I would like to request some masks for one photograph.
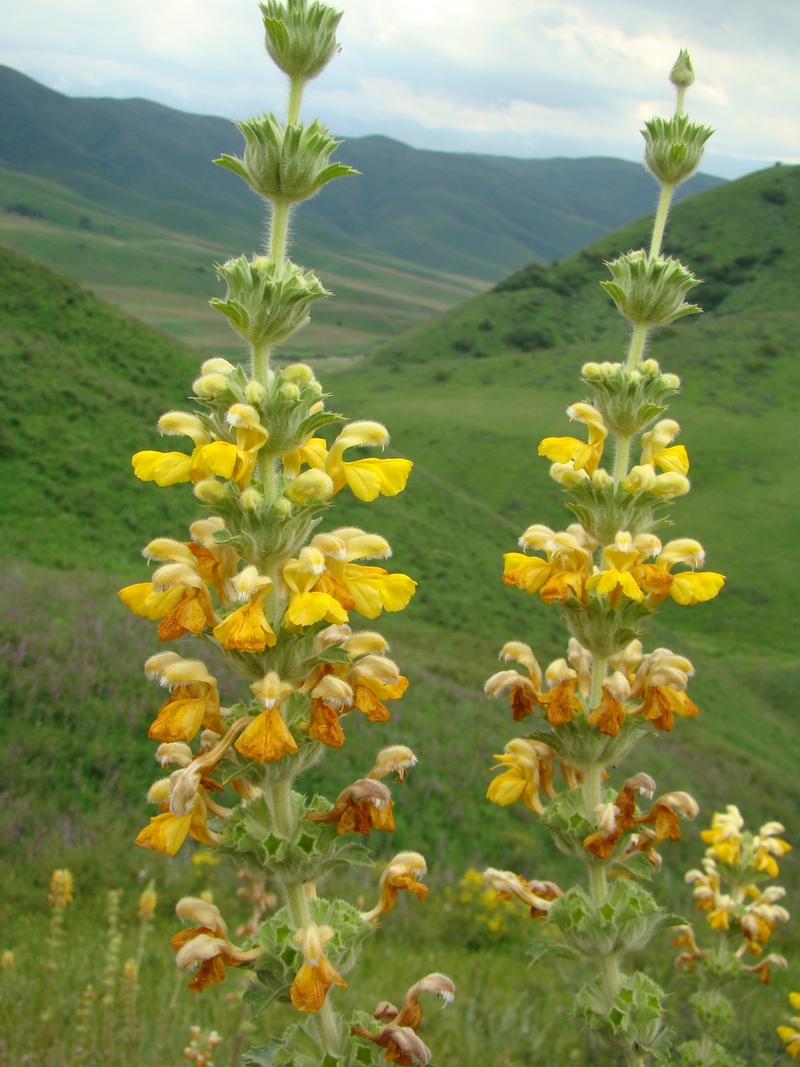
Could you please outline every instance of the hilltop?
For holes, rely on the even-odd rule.
[[[363,250],[448,273],[494,281],[532,259],[548,261],[578,249],[596,237],[649,210],[655,198],[655,184],[639,165],[615,159],[533,160],[417,150],[385,137],[372,136],[348,140],[337,155],[362,173],[360,178],[337,182],[299,211],[294,231],[299,252],[319,250],[348,254]],[[0,67],[0,109],[5,117],[0,135],[0,165],[56,182],[91,201],[162,228],[216,242],[246,240],[246,248],[263,225],[260,201],[242,182],[209,162],[222,153],[240,154],[244,141],[233,123],[220,118],[183,113],[145,100],[77,99],[64,96],[7,67]],[[686,184],[685,197],[719,184],[722,180],[701,174]]]

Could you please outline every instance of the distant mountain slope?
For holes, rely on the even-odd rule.
[[[651,218],[643,218],[595,242],[580,252],[548,267],[533,263],[497,284],[491,291],[478,296],[381,347],[376,358],[396,364],[497,355],[517,351],[542,360],[553,347],[591,342],[619,334],[620,316],[597,282],[610,276],[603,264],[625,250],[642,247],[649,241]],[[800,271],[800,167],[779,165],[716,188],[675,206],[669,222],[665,253],[679,257],[703,281],[688,297],[705,309],[705,320],[747,311],[797,313],[797,278]],[[655,334],[657,338],[700,327],[695,317]]]
[[[347,253],[364,247],[430,268],[494,281],[532,259],[547,262],[573,252],[613,228],[652,209],[656,185],[639,165],[614,159],[532,160],[416,150],[380,136],[349,140],[339,155],[362,172],[363,177],[336,182],[297,214],[296,239],[299,255],[313,261],[315,247]],[[239,179],[209,162],[222,152],[239,154],[243,143],[238,130],[228,120],[182,113],[144,100],[70,99],[9,68],[0,67],[0,165],[58,182],[99,205],[206,241],[247,242],[263,228],[261,204]],[[685,197],[721,183],[719,179],[701,175],[681,189]]]

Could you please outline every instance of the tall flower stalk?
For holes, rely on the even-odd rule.
[[[664,993],[647,973],[627,967],[630,953],[643,949],[658,930],[675,922],[641,884],[661,866],[657,846],[680,837],[680,819],[696,817],[697,805],[687,793],[672,791],[656,796],[656,783],[643,771],[612,787],[610,772],[654,731],[671,731],[675,718],[699,714],[686,692],[693,669],[688,659],[663,647],[645,653],[641,640],[647,620],[667,598],[687,607],[712,599],[724,584],[723,575],[701,571],[705,554],[699,542],[683,537],[664,544],[656,532],[665,522],[665,508],[690,490],[686,447],[675,443],[679,423],[664,416],[667,398],[678,391],[681,381],[645,355],[651,331],[701,309],[683,299],[697,280],[685,266],[660,252],[674,188],[697,170],[710,129],[691,122],[683,112],[684,93],[694,79],[688,53],[682,52],[669,75],[678,95],[675,115],[645,124],[646,164],[661,186],[650,248],[626,253],[607,265],[613,279],[601,283],[631,325],[630,341],[623,361],[585,364],[581,377],[591,396],[570,406],[568,416],[582,425],[585,437],[546,437],[539,446],[577,521],[561,532],[536,523],[520,539],[521,552],[506,553],[503,581],[561,609],[569,631],[567,655],[542,670],[530,646],[516,640],[505,645],[500,656],[522,667],[496,673],[485,685],[490,697],[509,692],[514,722],[534,716],[535,729],[509,742],[497,759],[500,773],[489,786],[488,799],[504,806],[520,800],[547,825],[559,849],[585,864],[585,885],[567,888],[490,868],[485,881],[502,895],[520,900],[557,935],[540,940],[535,952],[580,961],[591,978],[576,994],[575,1014],[631,1067],[666,1059],[671,1038],[663,1016]],[[557,767],[564,784],[556,789]]]
[[[315,275],[286,258],[290,218],[297,206],[333,180],[355,172],[330,158],[338,143],[320,123],[299,121],[303,88],[334,56],[340,12],[315,0],[269,0],[261,6],[268,54],[290,80],[286,122],[269,113],[238,124],[246,142],[242,158],[223,155],[216,162],[243,178],[266,202],[269,219],[267,248],[250,259],[243,255],[218,267],[227,295],[211,302],[249,347],[244,366],[210,358],[193,385],[194,411],[169,411],[158,420],[161,433],[190,438],[190,452],[142,451],[132,457],[136,477],[163,486],[189,482],[207,514],[190,526],[190,541],[159,537],[147,544],[143,554],[157,565],[150,581],[123,588],[119,596],[137,614],[158,622],[158,639],[165,644],[190,633],[238,672],[250,688],[243,699],[225,707],[209,662],[167,650],[151,655],[144,669],[170,692],[149,729],[161,765],[177,768],[153,785],[149,798],[161,808],[136,843],[173,856],[189,837],[224,854],[252,877],[270,880],[283,907],[246,928],[246,945],[234,944],[219,909],[199,898],[183,898],[176,911],[189,926],[172,939],[179,967],[196,970],[188,986],[197,992],[224,979],[227,967],[247,967],[256,973],[245,997],[257,1014],[274,999],[290,1001],[299,1012],[297,1024],[266,1048],[249,1053],[253,1063],[305,1065],[365,1063],[383,1053],[401,1063],[427,1063],[431,1055],[416,1033],[421,1017],[416,995],[427,990],[448,1001],[453,994],[450,980],[433,974],[411,988],[412,1007],[390,1023],[359,1013],[347,1023],[335,1010],[328,995],[355,963],[362,942],[403,889],[424,900],[426,861],[416,852],[401,853],[386,868],[376,889],[379,904],[367,911],[317,895],[317,883],[336,866],[373,866],[369,852],[356,836],[394,829],[389,775],[401,782],[416,756],[403,744],[383,748],[356,783],[342,782],[335,803],[295,790],[297,779],[329,749],[342,748],[346,714],[356,711],[373,723],[390,721],[389,702],[402,698],[407,684],[379,632],[350,629],[353,612],[369,620],[407,607],[417,583],[372,562],[392,555],[384,537],[352,526],[316,531],[340,491],[348,490],[364,503],[403,491],[412,465],[406,458],[353,457],[355,448],[385,448],[389,432],[376,421],[349,422],[326,407],[324,390],[307,364],[277,365],[274,351],[308,321],[311,304],[329,295]],[[333,426],[330,443],[320,432]]]

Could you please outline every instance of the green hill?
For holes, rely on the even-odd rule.
[[[445,273],[493,281],[532,259],[548,261],[572,252],[616,226],[647,211],[655,199],[655,185],[639,166],[616,159],[530,160],[416,150],[381,136],[349,140],[340,152],[344,160],[361,171],[363,177],[337,183],[299,213],[295,229],[296,255],[318,265],[318,251],[388,257]],[[219,118],[186,114],[144,100],[70,99],[9,68],[0,67],[0,166],[59,183],[97,205],[168,230],[209,241],[248,248],[263,225],[260,201],[241,181],[209,162],[223,152],[239,155],[243,142],[234,124]],[[720,180],[702,174],[686,184],[683,196],[720,184]]]
[[[582,395],[576,373],[586,359],[617,358],[626,338],[623,320],[603,307],[598,257],[634,244],[642,223],[543,273],[533,267],[368,360],[322,370],[338,409],[353,418],[378,418],[389,425],[397,451],[416,460],[408,491],[370,506],[337,500],[335,524],[353,523],[383,532],[396,548],[395,566],[419,579],[419,591],[407,613],[380,621],[413,685],[386,732],[353,722],[344,751],[323,764],[317,781],[330,793],[359,769],[377,744],[403,740],[424,755],[419,773],[402,797],[403,814],[389,848],[421,847],[441,876],[479,860],[529,869],[527,813],[502,811],[484,801],[492,752],[499,751],[511,730],[506,706],[485,701],[480,689],[506,639],[528,640],[543,660],[563,654],[564,636],[556,612],[500,583],[501,557],[531,521],[563,526],[566,515],[535,446],[541,437],[566,429],[564,407]],[[88,878],[102,841],[105,864],[135,864],[125,839],[145,818],[140,798],[154,771],[144,732],[156,696],[140,676],[140,662],[154,646],[153,629],[116,605],[114,586],[145,575],[137,550],[154,535],[180,536],[195,508],[188,486],[163,490],[136,482],[130,471],[130,452],[156,443],[153,425],[160,410],[181,405],[198,359],[169,338],[136,323],[72,283],[9,251],[0,258],[0,352],[3,374],[4,595],[5,712],[0,718],[0,745],[15,767],[15,784],[0,816],[0,824],[19,855],[34,865],[45,862],[42,841],[86,840],[77,860]],[[753,822],[770,817],[789,823],[800,798],[795,770],[800,749],[792,710],[796,701],[798,569],[790,550],[798,520],[793,452],[800,330],[791,281],[797,271],[798,168],[780,168],[741,180],[676,207],[671,228],[673,245],[707,257],[702,269],[720,297],[709,313],[660,332],[651,353],[684,378],[684,393],[671,405],[692,459],[693,492],[675,508],[675,536],[697,536],[728,583],[717,601],[691,609],[665,608],[651,639],[690,656],[698,670],[691,691],[702,715],[655,742],[647,765],[663,788],[686,788],[698,795],[706,818],[714,808],[735,801]],[[512,328],[540,329],[542,321],[555,332],[547,347],[503,340]],[[536,876],[552,875],[562,861],[546,856]],[[110,823],[126,831],[113,846],[105,838]],[[471,350],[453,342],[479,337]],[[572,275],[570,294],[558,289]]]

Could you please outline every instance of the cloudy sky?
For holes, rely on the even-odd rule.
[[[641,120],[671,111],[673,97],[666,76],[681,46],[690,48],[698,78],[687,101],[691,117],[717,128],[702,169],[733,178],[776,162],[800,162],[800,0],[481,0],[341,0],[346,12],[340,26],[341,53],[307,92],[304,115],[318,114],[338,136],[384,133],[418,147],[531,157],[608,155],[637,160],[641,155]],[[70,96],[144,97],[186,111],[241,119],[266,110],[282,111],[284,83],[262,52],[260,13],[254,0],[33,0],[5,7],[0,62]]]

